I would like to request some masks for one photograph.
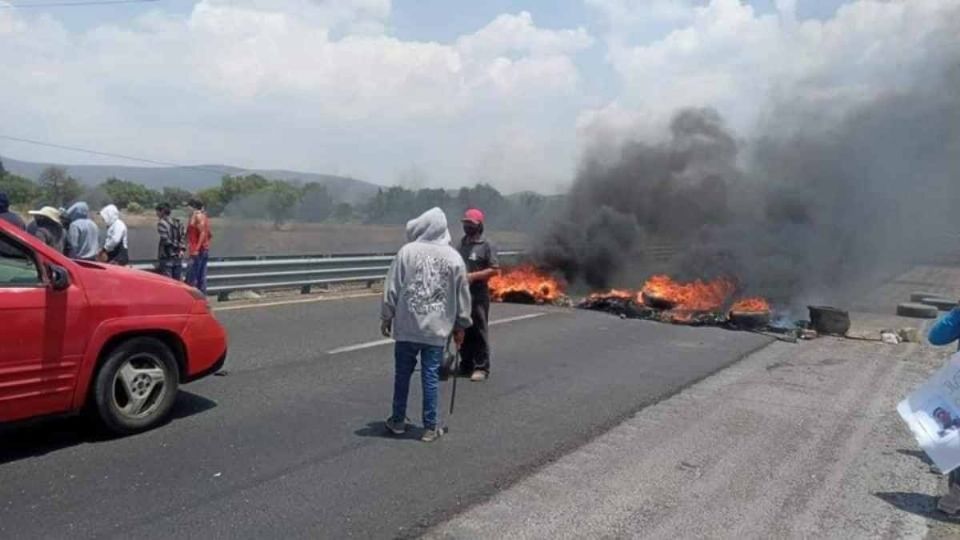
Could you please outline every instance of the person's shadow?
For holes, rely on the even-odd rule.
[[[60,417],[42,418],[12,425],[0,427],[0,465],[42,455],[82,444],[103,442],[117,438],[104,432],[87,416],[73,416],[71,417]],[[170,415],[165,424],[209,410],[217,406],[216,402],[189,392],[180,390]]]
[[[422,432],[422,429],[412,426],[408,423],[405,433],[401,435],[395,435],[388,430],[382,420],[377,422],[371,422],[367,423],[366,427],[357,430],[353,433],[359,437],[374,438],[380,438],[407,441],[414,441],[419,442]]]

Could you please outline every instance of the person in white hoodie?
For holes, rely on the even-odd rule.
[[[118,209],[115,205],[111,204],[101,209],[100,214],[108,228],[106,234],[104,245],[99,254],[97,259],[116,265],[125,266],[129,263],[128,246],[128,233],[126,224],[120,218],[120,213]]]
[[[381,330],[384,335],[395,339],[395,376],[392,414],[386,422],[387,429],[397,436],[406,431],[406,411],[410,380],[420,356],[423,397],[423,442],[433,442],[443,434],[439,421],[439,372],[445,349],[451,334],[458,347],[462,344],[465,329],[471,326],[471,299],[465,264],[458,252],[450,246],[451,239],[445,214],[437,207],[406,223],[408,243],[400,249],[391,266],[385,281],[381,315]]]

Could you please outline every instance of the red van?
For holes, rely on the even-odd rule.
[[[186,285],[149,272],[97,263],[71,260],[19,229],[0,219],[0,423],[51,414],[77,413],[87,409],[96,414],[108,430],[121,434],[146,430],[163,421],[173,406],[179,384],[190,382],[219,370],[226,360],[227,339],[224,329],[213,316],[203,294]]]

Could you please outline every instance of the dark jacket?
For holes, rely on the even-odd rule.
[[[461,241],[459,252],[464,260],[468,273],[491,269],[495,269],[500,267],[497,250],[482,234],[474,238],[464,237]],[[476,300],[485,301],[489,295],[489,287],[487,281],[476,281],[470,284],[471,295]]]
[[[165,216],[158,221],[157,229],[159,238],[158,249],[158,261],[181,259],[185,250],[184,239],[184,232],[183,227],[180,221],[169,216]]]
[[[24,230],[27,229],[22,219],[16,214],[9,211],[9,201],[5,193],[0,193],[0,219],[8,222]]]
[[[62,225],[47,218],[42,216],[37,216],[27,227],[27,232],[38,238],[47,245],[62,253],[65,247],[65,237],[64,230]]]

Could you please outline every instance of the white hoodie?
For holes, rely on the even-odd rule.
[[[103,208],[99,213],[108,227],[104,246],[104,250],[111,253],[117,246],[122,245],[124,249],[128,248],[127,227],[123,221],[119,219],[121,214],[115,205],[111,204]]]

